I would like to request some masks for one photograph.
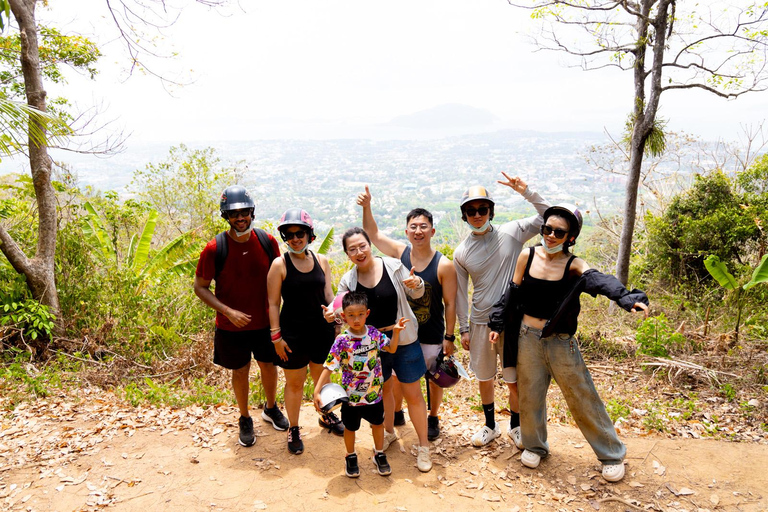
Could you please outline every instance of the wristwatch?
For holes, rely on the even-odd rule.
[[[455,342],[456,336],[453,334],[445,334],[444,339],[447,340],[451,342]]]

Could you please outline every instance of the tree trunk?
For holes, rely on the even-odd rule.
[[[33,297],[42,304],[48,306],[58,320],[60,316],[60,307],[55,281],[54,264],[57,230],[57,203],[55,193],[51,183],[52,161],[47,151],[47,144],[37,145],[30,137],[28,146],[30,168],[37,204],[38,220],[38,238],[35,256],[30,259],[25,255],[4,228],[0,227],[0,248],[17,272],[24,274]],[[36,0],[9,0],[10,7],[19,28],[21,43],[21,63],[28,105],[42,111],[46,111],[46,93],[40,71],[37,27],[35,17]],[[30,123],[37,122],[30,119]]]

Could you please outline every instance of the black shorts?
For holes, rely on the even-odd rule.
[[[329,352],[335,340],[335,336],[332,330],[328,336],[324,332],[322,337],[318,337],[307,342],[307,340],[289,339],[283,338],[292,352],[286,352],[289,360],[285,361],[276,356],[274,363],[284,369],[300,369],[307,366],[310,362],[321,365],[326,361]]]
[[[361,423],[361,419],[365,419],[370,424],[375,426],[383,424],[384,418],[384,414],[383,399],[374,404],[351,406],[347,403],[343,403],[341,409],[341,416],[345,429],[354,432],[358,430]]]
[[[214,363],[225,368],[234,370],[242,368],[249,364],[251,360],[251,355],[259,362],[273,363],[277,356],[271,338],[269,328],[245,331],[228,331],[216,328],[214,339]]]

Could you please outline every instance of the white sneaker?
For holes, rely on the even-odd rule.
[[[612,465],[603,465],[602,470],[602,475],[605,480],[609,482],[617,482],[623,479],[625,475],[625,468],[623,463]]]
[[[537,454],[528,450],[524,450],[521,456],[521,463],[525,466],[533,469],[537,468],[542,458]]]
[[[521,450],[523,449],[521,434],[521,429],[519,425],[513,429],[509,428],[507,432],[509,436],[513,441],[516,447]]]
[[[492,429],[485,425],[477,432],[472,436],[471,441],[472,445],[478,447],[484,446],[486,445],[501,435],[501,431],[500,426],[497,421],[495,427],[496,428]]]
[[[384,433],[384,437],[383,442],[382,451],[386,451],[392,443],[396,441],[398,438],[397,434],[394,432],[391,433],[385,430]]]
[[[431,462],[429,447],[427,446],[417,446],[417,466],[420,472],[427,472],[431,470],[432,466],[432,460]]]

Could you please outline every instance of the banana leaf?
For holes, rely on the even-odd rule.
[[[190,231],[180,235],[169,242],[154,255],[138,273],[137,277],[144,279],[157,276],[167,271],[171,268],[190,259],[189,256],[194,249],[189,245],[195,232]]]
[[[142,269],[147,263],[152,239],[155,231],[158,217],[158,212],[155,210],[151,210],[148,218],[145,224],[134,255],[131,263],[131,267],[134,271],[138,269]]]
[[[101,222],[100,218],[93,206],[89,202],[85,202],[83,206],[88,213],[87,217],[84,218],[81,223],[81,228],[84,235],[94,249],[98,250],[106,261],[115,262],[115,249],[113,244]]]
[[[751,280],[743,286],[744,290],[747,290],[756,285],[761,283],[768,282],[768,253],[762,257],[761,261],[755,269],[753,274]]]
[[[729,273],[724,263],[720,261],[719,257],[715,255],[709,255],[704,261],[705,266],[708,271],[721,286],[729,290],[735,290],[739,285],[733,275]]]
[[[334,228],[331,228],[324,238],[319,249],[317,250],[318,254],[327,254],[330,250],[333,243]]]

